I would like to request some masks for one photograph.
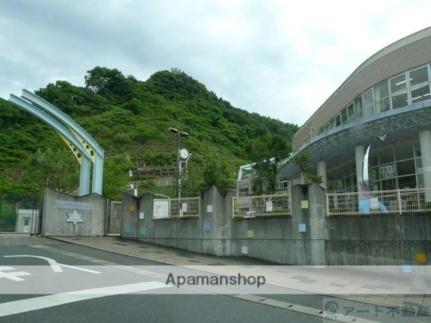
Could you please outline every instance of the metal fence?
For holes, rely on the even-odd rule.
[[[192,198],[170,199],[153,199],[153,219],[162,219],[183,218],[200,217],[200,197],[190,197]]]
[[[431,211],[431,188],[420,188],[416,189],[409,189],[367,192],[335,193],[327,193],[327,212],[328,216],[345,215],[372,214],[398,213],[401,214]]]
[[[287,216],[291,215],[291,205],[290,194],[277,194],[273,195],[244,196],[233,197],[233,218],[247,218],[262,217],[283,216]]]

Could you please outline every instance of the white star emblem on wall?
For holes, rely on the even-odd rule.
[[[66,222],[70,222],[74,224],[75,226],[78,223],[82,223],[83,221],[81,213],[80,215],[75,209],[72,213],[66,212],[65,212],[68,217],[66,221]]]

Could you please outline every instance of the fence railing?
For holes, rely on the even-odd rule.
[[[262,217],[283,216],[287,216],[291,215],[291,203],[290,194],[277,194],[273,195],[245,196],[233,197],[232,205],[233,207],[233,218],[247,218]]]
[[[431,211],[431,188],[420,188],[416,189],[408,189],[366,192],[336,193],[327,193],[327,212],[328,216],[345,215],[370,214],[398,213],[401,214]]]
[[[200,197],[190,197],[192,198],[168,199],[153,199],[153,219],[159,219],[181,218],[200,217]]]

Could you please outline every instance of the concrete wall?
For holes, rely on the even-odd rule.
[[[138,198],[137,198],[129,193],[123,193],[122,214],[121,237],[128,238],[137,239],[138,235],[138,216],[139,212],[138,205]]]
[[[144,213],[144,219],[139,219],[139,240],[146,241],[165,246],[174,247],[201,253],[216,255],[220,256],[230,254],[229,246],[226,242],[230,235],[229,225],[230,220],[226,218],[224,198],[215,187],[201,194],[201,216],[197,218],[169,219],[159,219],[153,220],[152,216],[153,212],[152,194],[145,194],[140,198],[139,207]]]
[[[97,194],[93,194],[84,196],[76,197],[46,189],[44,196],[43,208],[42,229],[41,234],[47,236],[103,236],[105,232],[105,199]]]
[[[298,185],[292,187],[292,217],[278,218],[232,219],[232,199],[234,192],[228,192],[224,195],[220,194],[215,187],[201,194],[201,214],[200,218],[180,219],[152,219],[153,207],[152,194],[144,194],[140,199],[126,194],[123,205],[123,237],[137,239],[155,244],[187,250],[195,252],[220,256],[246,256],[281,263],[303,265],[350,265],[415,263],[416,252],[430,253],[431,223],[431,216],[422,214],[399,215],[373,215],[350,217],[326,218],[326,199],[325,190],[316,184],[302,186]],[[131,212],[128,206],[138,203],[135,212]],[[308,201],[308,207],[304,208],[301,201]],[[144,218],[139,220],[139,213],[143,213]],[[208,212],[208,206],[212,206],[213,212]],[[131,230],[124,230],[125,225]]]
[[[232,241],[234,248],[233,255],[246,255],[250,257],[268,260],[280,263],[308,265],[306,264],[324,264],[324,225],[323,207],[319,204],[314,203],[316,196],[320,196],[323,192],[318,185],[313,185],[309,187],[295,186],[291,189],[292,195],[292,216],[285,218],[263,218],[232,220]],[[301,200],[309,201],[309,208],[305,209],[301,208]],[[301,232],[300,225],[305,225],[305,232]]]
[[[416,264],[416,254],[419,253],[431,254],[431,214],[389,215],[383,214],[377,215],[347,216],[336,218],[329,218],[327,221],[327,238],[325,242],[326,258],[327,263],[333,265],[371,265],[412,264]]]
[[[121,232],[122,217],[123,211],[122,202],[114,201],[107,201],[107,219],[106,223],[107,227],[107,233],[114,234],[120,234]]]

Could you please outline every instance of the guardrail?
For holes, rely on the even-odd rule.
[[[168,199],[153,199],[153,219],[164,219],[187,218],[200,217],[200,197],[190,197],[192,198]]]
[[[290,194],[276,194],[274,195],[244,196],[233,197],[232,203],[233,211],[233,218],[245,218],[266,217],[283,216],[287,216],[291,215],[291,203]]]
[[[327,216],[346,215],[375,214],[396,213],[403,214],[407,213],[426,212],[431,211],[431,188],[420,188],[416,189],[390,190],[384,191],[337,193],[327,193]],[[429,197],[427,202],[426,196]]]

